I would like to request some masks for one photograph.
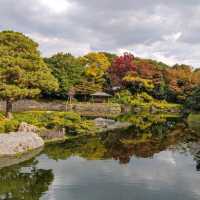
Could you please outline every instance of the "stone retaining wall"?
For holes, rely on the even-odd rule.
[[[14,103],[13,104],[13,112],[34,111],[34,110],[49,111],[73,111],[78,113],[83,116],[106,117],[116,116],[121,113],[121,107],[119,104],[99,103],[78,103],[68,104],[64,101],[47,101],[25,100],[21,100]],[[3,112],[5,111],[5,102],[1,101],[0,104],[0,111]]]
[[[99,117],[97,116],[105,117],[109,117],[116,116],[121,114],[121,106],[119,104],[115,104],[97,103],[78,103],[69,105],[67,105],[66,110],[70,111],[71,110],[79,113],[84,116],[94,116]]]
[[[125,114],[130,112],[135,113],[139,113],[143,111],[142,107],[134,107],[130,105],[124,105],[109,103],[84,103],[86,102],[68,104],[66,101],[60,101],[56,100],[52,101],[38,100],[21,100],[14,103],[13,104],[13,112],[34,111],[34,110],[43,111],[73,111],[78,113],[83,116],[100,117],[111,117],[116,116],[121,114]],[[149,113],[154,114],[161,113],[159,112],[166,113],[180,113],[180,109],[176,108],[174,108],[162,109],[162,110],[152,107],[148,110]],[[0,112],[4,112],[5,110],[5,103],[4,101],[0,101]]]
[[[27,111],[36,110],[49,111],[47,110],[56,111],[65,111],[66,107],[66,102],[62,101],[45,101],[27,100],[20,100],[13,103],[13,112],[20,112]],[[0,111],[5,111],[5,105],[6,105],[4,101],[1,101],[0,104]]]

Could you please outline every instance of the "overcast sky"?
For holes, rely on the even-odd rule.
[[[40,44],[40,49],[43,55],[48,56],[60,51],[66,52],[70,52],[76,55],[81,55],[90,51],[107,51],[120,54],[126,51],[131,52],[138,56],[160,60],[169,64],[182,63],[200,67],[200,0],[0,0],[0,30],[11,29],[22,32],[30,36]]]

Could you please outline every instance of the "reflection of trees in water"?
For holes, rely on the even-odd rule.
[[[142,129],[134,127],[129,129],[125,131],[117,131],[101,134],[99,136],[95,137],[88,138],[84,137],[80,139],[76,139],[71,141],[66,144],[59,144],[52,147],[51,146],[47,147],[45,151],[48,156],[53,159],[65,159],[71,156],[79,156],[91,160],[108,159],[113,158],[117,160],[121,163],[128,163],[132,156],[147,158],[147,157],[151,157],[156,153],[158,153],[174,146],[179,146],[178,144],[184,142],[188,136],[188,131],[185,125],[177,122],[177,124],[172,121],[168,120],[161,123],[153,124],[153,126],[149,126],[148,128]]]
[[[200,171],[200,124],[198,118],[199,120],[198,114],[196,117],[195,115],[193,116],[194,115],[190,116],[188,120],[187,120],[189,128],[192,130],[192,136],[188,141],[186,147],[190,153],[193,157],[196,162],[196,167],[197,171]]]
[[[189,150],[191,154],[196,162],[196,167],[197,171],[200,171],[200,141],[199,141],[197,142],[196,142],[188,144],[189,148]]]
[[[190,152],[197,164],[196,166],[197,170],[200,170],[200,140],[198,134],[189,130],[185,124],[175,123],[172,121],[168,120],[153,125],[146,128],[135,127],[124,131],[117,131],[101,134],[95,137],[84,137],[72,140],[66,143],[47,146],[44,151],[48,157],[55,160],[62,159],[64,160],[71,156],[79,156],[90,160],[111,159],[119,160],[120,163],[128,163],[133,156],[145,158],[151,157],[155,154],[170,148],[177,150],[183,153],[187,153]],[[53,180],[53,175],[52,170],[37,169],[37,161],[33,159],[32,160],[22,164],[0,170],[0,200],[6,199],[19,200],[23,199],[28,200],[38,200],[46,190],[47,191]]]
[[[116,133],[109,133],[108,137],[105,141],[105,145],[108,151],[107,152],[107,156],[111,156],[115,159],[120,161],[120,163],[128,163],[130,160],[132,156],[140,157],[145,158],[151,157],[156,153],[158,153],[167,149],[168,148],[178,144],[179,142],[183,141],[185,133],[184,128],[185,130],[185,126],[179,123],[176,127],[169,131],[163,132],[161,133],[163,134],[156,134],[152,132],[143,132],[133,135],[133,130],[130,130],[124,133],[119,133],[117,134],[118,138],[115,142],[112,142],[113,140],[110,138],[115,137]]]
[[[49,185],[52,183],[53,179],[53,175],[52,170],[37,169],[36,166],[37,162],[33,159],[21,165],[16,165],[11,167],[5,168],[0,170],[0,199],[3,200],[10,200],[8,199],[17,200],[39,200],[43,193],[48,190]]]
[[[79,139],[75,139],[66,143],[61,144],[57,144],[52,146],[51,145],[46,147],[44,152],[45,152],[48,157],[55,160],[60,160],[58,159],[64,160],[72,156],[79,156],[85,158],[89,160],[96,160],[104,158],[104,156],[106,149],[103,144],[99,137],[83,137]]]
[[[175,121],[172,119],[168,119],[156,124],[152,119],[152,125],[145,128],[142,125],[142,128],[138,126],[137,127],[133,127],[125,131],[115,131],[107,133],[101,134],[99,136],[88,138],[89,137],[84,137],[80,139],[76,139],[71,141],[66,144],[60,144],[53,146],[47,147],[45,151],[48,156],[53,159],[65,159],[71,156],[79,156],[90,160],[109,159],[113,158],[123,164],[128,163],[133,156],[145,158],[152,157],[156,154],[167,149],[175,150],[185,154],[189,152],[194,158],[197,163],[196,168],[200,171],[200,144],[199,135],[189,129],[186,124]]]
[[[193,157],[193,158],[196,162],[196,170],[199,171],[200,171],[200,141],[199,134],[193,134],[193,138],[189,138],[191,139],[187,142],[185,149],[186,147],[187,149]]]

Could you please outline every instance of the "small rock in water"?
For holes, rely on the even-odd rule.
[[[101,118],[98,118],[94,120],[95,123],[97,127],[101,129],[102,131],[106,131],[118,129],[125,128],[129,127],[131,124],[127,122],[119,122],[114,120]]]
[[[65,137],[65,130],[64,128],[62,129],[58,129],[46,130],[41,133],[40,134],[41,137],[45,140],[57,139],[61,139]]]
[[[100,118],[96,118],[94,121],[97,127],[106,127],[112,125],[116,123],[115,120]]]
[[[39,130],[38,129],[36,126],[25,123],[27,122],[22,122],[19,127],[18,130],[18,132],[27,132],[25,133],[29,132],[33,132],[35,133]]]

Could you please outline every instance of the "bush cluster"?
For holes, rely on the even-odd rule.
[[[123,90],[118,93],[117,93],[113,99],[114,102],[117,102],[121,104],[130,105],[136,107],[142,108],[142,110],[144,110],[148,111],[153,107],[161,111],[173,109],[178,110],[182,109],[181,108],[180,104],[168,103],[167,101],[163,100],[158,100],[154,98],[145,92],[137,93],[133,94],[128,90]]]
[[[21,122],[25,122],[29,124],[31,124],[39,128],[39,130],[50,129],[58,129],[65,128],[67,131],[72,132],[78,134],[86,134],[90,133],[90,134],[94,133],[95,129],[96,128],[94,123],[90,120],[84,119],[81,118],[79,114],[73,112],[69,112],[43,111],[27,111],[29,112],[14,113],[14,115],[13,119],[9,120],[5,119],[1,113],[0,118],[0,132],[3,133],[14,131],[18,131],[17,130]]]

